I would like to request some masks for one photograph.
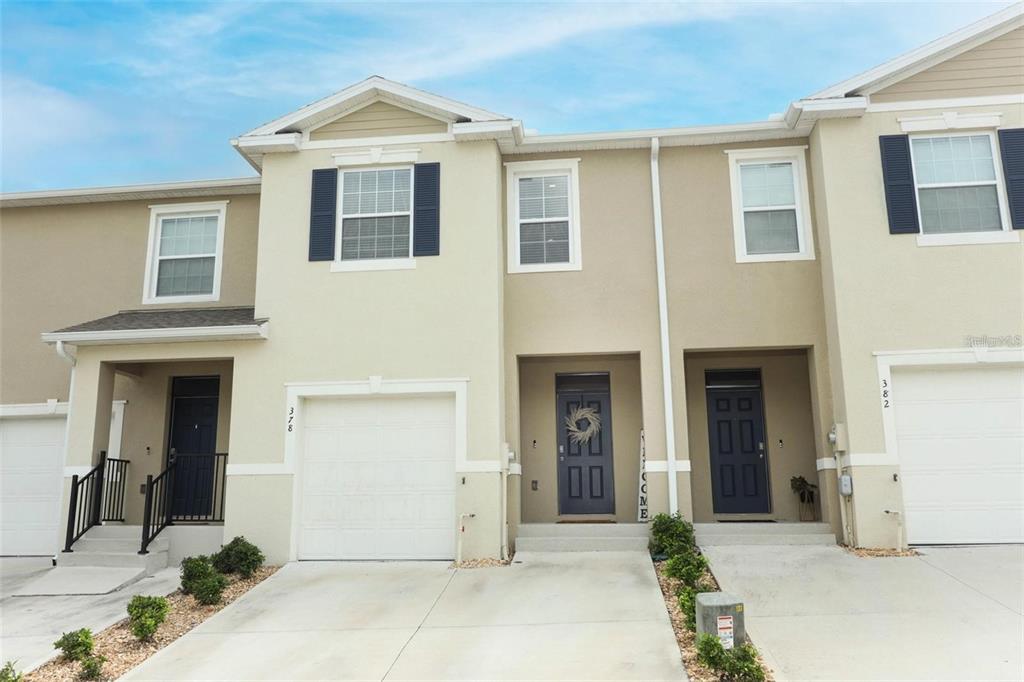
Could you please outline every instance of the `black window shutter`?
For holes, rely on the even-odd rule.
[[[998,131],[1006,190],[1008,200],[1011,225],[1013,229],[1024,229],[1024,127],[1014,129],[1003,129]]]
[[[894,234],[920,233],[918,220],[916,199],[911,162],[909,139],[908,135],[884,135],[879,137],[883,178],[889,226],[889,233]]]
[[[312,171],[310,228],[309,233],[309,261],[329,261],[335,258],[336,211],[337,203],[338,171],[336,167],[330,169],[316,169]]]
[[[414,188],[413,227],[414,235],[413,256],[438,256],[440,251],[440,226],[439,222],[440,186],[440,163],[415,164]]]

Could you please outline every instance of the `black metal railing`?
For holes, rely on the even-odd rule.
[[[173,459],[176,470],[171,515],[172,522],[195,523],[212,523],[223,522],[224,518],[227,452],[214,454],[174,454]]]
[[[147,476],[145,488],[145,503],[143,516],[142,535],[140,554],[147,554],[149,545],[156,536],[171,523],[171,512],[173,496],[174,476],[176,463],[172,461],[168,467],[155,478],[151,474]]]
[[[101,521],[125,522],[124,507],[128,467],[130,460],[111,458],[105,458],[104,489],[102,508]]]
[[[205,454],[184,454],[172,454],[169,466],[156,477],[147,475],[145,503],[143,518],[141,554],[147,553],[149,544],[165,528],[176,523],[218,523],[224,521],[227,453]]]
[[[88,530],[104,521],[124,521],[123,513],[128,460],[108,458],[105,451],[100,451],[100,462],[82,477],[73,474],[70,495],[65,547],[63,552],[73,552],[72,547]]]

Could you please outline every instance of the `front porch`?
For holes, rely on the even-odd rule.
[[[112,402],[120,407],[109,432],[96,428],[92,434],[92,456],[87,466],[77,466],[68,484],[66,532],[58,561],[65,565],[110,565],[115,555],[121,555],[122,563],[144,565],[149,573],[167,560],[173,562],[188,554],[217,550],[223,535],[232,391],[233,361],[230,357],[198,360],[101,360],[93,367],[76,365],[76,389],[71,408],[69,455],[84,460],[82,436],[90,423],[101,424]],[[153,551],[163,556],[133,560],[123,555],[133,552],[143,555]],[[91,531],[98,526],[119,526],[106,532]]]
[[[806,348],[769,350],[692,352],[685,353],[686,399],[694,523],[716,538],[720,535],[802,535],[806,530],[793,527],[801,523],[809,525],[830,521],[829,496],[835,489],[833,469],[818,470],[818,460],[825,457],[823,438],[816,438],[810,357]],[[816,487],[802,497],[790,485],[796,478]],[[736,529],[715,531],[712,525],[726,522]]]

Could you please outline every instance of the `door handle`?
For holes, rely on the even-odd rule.
[[[759,458],[762,459],[764,458],[765,445],[763,441],[758,443]]]

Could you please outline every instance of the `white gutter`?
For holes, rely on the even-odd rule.
[[[268,325],[266,321],[258,324],[146,329],[120,330],[52,332],[40,334],[43,342],[60,344],[71,343],[78,345],[129,343],[148,343],[228,340],[266,339],[268,335]]]
[[[660,183],[659,155],[660,139],[654,136],[651,140],[651,175],[653,220],[655,243],[659,311],[660,345],[662,365],[663,397],[665,427],[669,506],[669,514],[679,513],[677,469],[675,446],[674,413],[671,365],[671,350],[669,336],[665,263]]]

